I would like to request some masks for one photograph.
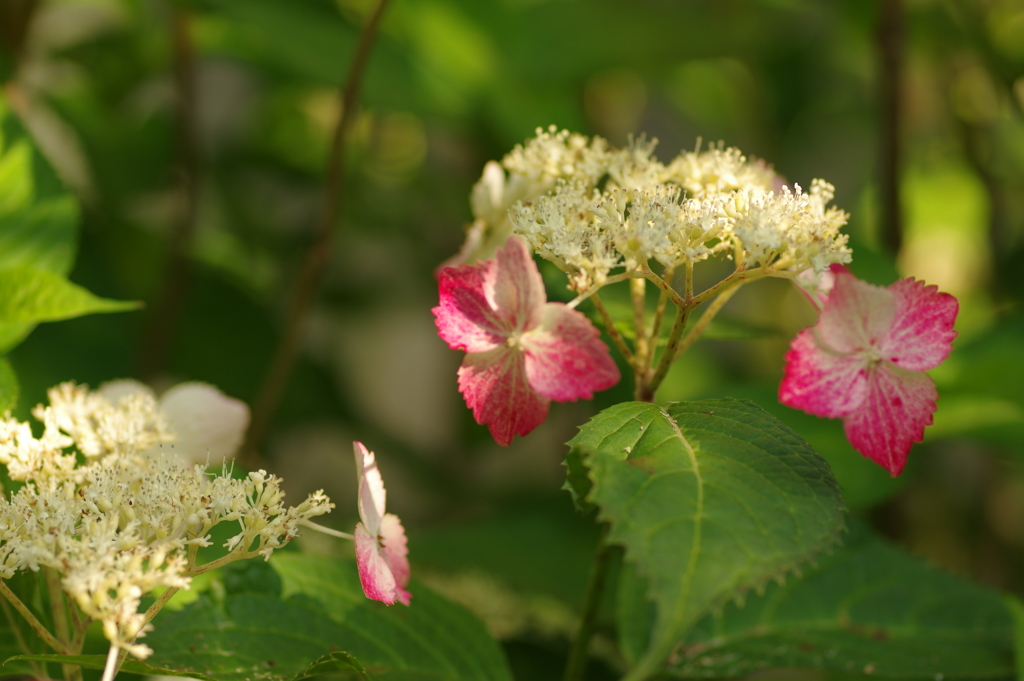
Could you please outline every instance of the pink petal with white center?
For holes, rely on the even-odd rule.
[[[459,389],[479,424],[487,424],[493,437],[498,444],[505,446],[510,444],[515,435],[525,436],[544,421],[548,412],[549,400],[537,394],[527,382],[523,351],[506,346],[486,353],[467,354],[458,372]]]
[[[847,438],[858,451],[883,466],[895,477],[902,471],[909,451],[913,443],[922,441],[924,428],[932,423],[938,396],[934,383],[925,373],[903,369],[883,360],[871,370],[868,380],[868,393],[861,407],[844,418],[844,427]]]
[[[779,399],[782,404],[822,417],[833,418],[845,416],[860,407],[867,395],[867,368],[865,359],[858,353],[842,354],[822,344],[817,336],[817,327],[811,327],[799,332],[786,355],[785,374],[779,389]]]
[[[488,291],[488,295],[499,315],[510,323],[512,327],[518,331],[528,330],[541,323],[547,298],[543,281],[538,268],[531,256],[528,245],[524,238],[518,235],[512,235],[501,248],[496,251],[495,258],[497,270],[492,289]]]
[[[493,288],[496,265],[494,261],[488,261],[478,265],[466,265],[442,270],[439,277],[440,304],[432,310],[440,337],[448,343],[450,348],[474,352],[486,352],[504,343],[513,326],[494,308],[486,292],[487,288]]]
[[[908,278],[896,282],[888,288],[895,296],[895,314],[891,328],[880,348],[882,355],[902,368],[913,370],[924,370],[934,368],[946,358],[952,349],[951,342],[957,335],[953,328],[958,309],[958,300],[950,294],[937,292],[937,286],[927,286],[923,282]]]
[[[385,515],[386,493],[376,461],[374,453],[369,451],[361,442],[353,442],[358,485],[358,506],[359,514],[363,524],[370,535],[375,536],[380,532],[382,519]]]
[[[889,332],[895,312],[894,294],[888,289],[868,284],[845,272],[836,273],[836,282],[821,313],[816,328],[821,342],[839,352],[853,352],[865,350],[878,344]]]
[[[620,380],[619,370],[610,355],[607,346],[600,340],[598,331],[584,315],[559,303],[547,303],[540,325],[523,335],[520,340],[525,351],[525,372],[530,386],[544,397],[562,402],[581,398],[590,399],[595,391],[608,389]]]
[[[410,568],[408,558],[407,540],[404,529],[398,517],[393,514],[386,514],[382,520],[380,532],[380,539],[382,555],[395,580],[398,600],[408,606],[413,595],[405,589],[409,581],[410,575]]]
[[[358,571],[362,587],[366,596],[371,599],[381,601],[388,605],[393,604],[401,598],[396,580],[384,556],[379,549],[376,536],[369,533],[362,523],[356,525],[354,539]]]

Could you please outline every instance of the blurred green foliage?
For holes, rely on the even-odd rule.
[[[1024,0],[904,0],[903,79],[903,247],[887,253],[879,209],[879,0],[643,0],[393,0],[372,52],[346,162],[349,169],[331,259],[304,333],[301,356],[261,452],[297,494],[322,486],[338,503],[335,524],[348,530],[356,517],[348,443],[357,437],[379,453],[395,509],[411,530],[414,570],[432,571],[442,592],[456,558],[527,617],[502,630],[516,670],[564,654],[566,627],[555,611],[578,598],[596,539],[565,520],[566,500],[551,500],[563,477],[564,442],[598,409],[630,397],[624,384],[585,404],[555,405],[546,425],[502,451],[464,408],[454,386],[459,357],[436,338],[429,308],[437,302],[433,268],[457,250],[470,217],[467,196],[484,165],[548,124],[605,136],[616,145],[641,132],[660,140],[661,157],[720,139],[768,162],[802,186],[819,176],[837,185],[836,203],[850,211],[855,273],[877,284],[915,275],[961,298],[960,338],[948,363],[933,372],[941,393],[938,413],[898,482],[848,447],[840,425],[778,407],[773,398],[788,340],[814,317],[799,297],[776,281],[744,290],[729,303],[718,335],[696,345],[668,376],[661,398],[751,397],[803,436],[829,460],[851,506],[883,532],[947,567],[1020,594],[1024,592],[1024,277]],[[0,201],[0,268],[12,265],[18,252],[103,298],[145,301],[144,310],[40,325],[0,365],[0,387],[21,418],[60,380],[90,383],[135,375],[163,388],[180,380],[205,380],[250,403],[257,395],[287,319],[290,296],[313,236],[340,85],[373,2],[363,0],[5,0],[0,5],[0,78],[3,82],[0,196],[22,196],[10,170],[32,153],[48,160],[33,164],[34,199]],[[568,553],[545,585],[524,577],[521,554],[532,540]],[[16,126],[32,136],[32,149],[11,144]]]

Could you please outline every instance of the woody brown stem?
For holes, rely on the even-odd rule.
[[[340,113],[334,130],[317,225],[317,235],[310,247],[294,288],[284,332],[254,404],[252,421],[240,457],[242,463],[251,467],[257,459],[257,450],[278,406],[296,362],[305,325],[323,272],[330,259],[334,227],[338,218],[343,197],[346,141],[356,117],[356,105],[371,46],[389,0],[380,0],[363,30],[343,88],[340,92]]]

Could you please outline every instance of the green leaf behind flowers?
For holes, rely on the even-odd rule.
[[[81,287],[70,282],[60,275],[25,267],[15,267],[0,270],[0,352],[5,352],[18,343],[40,322],[63,320],[93,313],[122,311],[138,308],[139,303],[113,300],[98,297]]]
[[[933,567],[876,537],[864,528],[855,527],[846,545],[801,578],[782,585],[772,584],[760,595],[750,597],[743,608],[729,604],[719,616],[709,616],[694,627],[668,672],[674,678],[736,678],[762,668],[799,668],[828,670],[901,679],[1004,679],[1014,673],[1014,622],[1001,594]]]
[[[609,542],[625,546],[625,558],[647,582],[647,595],[656,608],[650,639],[626,679],[644,679],[657,671],[696,621],[715,608],[793,570],[837,541],[843,526],[843,504],[839,488],[824,460],[791,430],[751,402],[729,399],[672,404],[665,408],[645,403],[624,403],[605,410],[589,422],[571,442],[570,459],[583,463],[589,473],[585,482],[577,477],[568,481],[575,496],[597,506],[599,519],[610,523]]]
[[[296,681],[324,673],[355,681],[512,681],[503,653],[476,617],[421,585],[412,583],[413,605],[387,607],[364,596],[352,561],[293,553],[275,555],[269,566],[256,560],[240,563],[224,573],[223,591],[211,590],[180,610],[161,612],[144,642],[155,651],[145,662],[126,661],[123,671],[154,676],[183,676],[212,681]],[[18,660],[33,659],[77,664],[93,669],[103,669],[104,655],[68,657],[47,655],[11,658]]]
[[[65,189],[54,171],[36,147],[28,134],[0,96],[0,269],[23,266],[62,275],[69,274],[75,257],[79,213],[76,198]]]

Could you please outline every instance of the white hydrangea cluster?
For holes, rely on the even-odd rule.
[[[849,216],[838,208],[826,206],[835,193],[830,184],[815,179],[810,194],[783,182],[770,166],[759,160],[748,160],[739,150],[719,148],[682,153],[665,166],[653,156],[655,142],[641,139],[622,149],[611,149],[605,141],[551,128],[513,150],[500,164],[489,162],[471,198],[475,219],[462,251],[453,263],[488,257],[513,232],[524,235],[537,253],[568,273],[573,288],[580,292],[603,285],[614,269],[625,274],[643,268],[653,259],[668,269],[720,253],[736,258],[739,267],[765,266],[796,273],[810,267],[821,273],[829,264],[850,262],[847,237],[838,232]]]
[[[162,445],[175,441],[166,417],[151,394],[142,391],[123,394],[116,402],[80,386],[68,382],[50,390],[50,405],[33,411],[44,424],[43,434],[36,440],[29,425],[7,418],[0,421],[0,462],[6,465],[11,479],[26,483],[8,499],[0,497],[0,580],[20,571],[50,567],[60,575],[62,587],[85,616],[102,622],[105,636],[116,646],[142,659],[152,651],[135,641],[148,621],[138,610],[142,596],[160,587],[188,588],[191,576],[214,566],[194,566],[194,547],[210,545],[210,529],[224,521],[238,521],[240,532],[226,543],[229,552],[218,564],[259,554],[265,558],[292,539],[304,521],[329,512],[333,505],[320,490],[296,507],[285,507],[279,478],[260,470],[240,479],[210,474],[204,465],[187,465],[182,457]]]

